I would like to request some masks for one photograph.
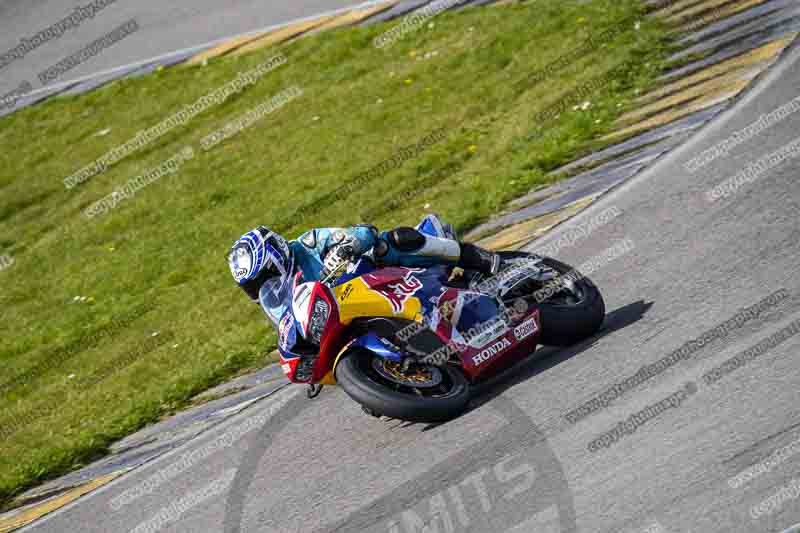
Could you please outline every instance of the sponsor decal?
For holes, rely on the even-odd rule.
[[[293,298],[294,302],[297,307],[301,307],[305,305],[311,293],[310,283],[304,283],[296,288],[294,292]]]
[[[512,345],[511,341],[507,338],[503,338],[482,351],[473,357],[473,362],[475,365],[479,365],[489,360]]]
[[[401,280],[385,283],[384,284],[381,276],[369,274],[362,277],[366,284],[374,291],[382,295],[391,304],[394,314],[401,313],[405,303],[417,290],[422,289],[423,283],[413,275],[417,272],[422,272],[426,269],[404,269],[408,271]]]
[[[281,367],[285,374],[288,376],[291,374],[291,366],[287,363],[285,363],[281,365]]]
[[[459,291],[455,289],[441,287],[442,292],[438,297],[434,297],[433,303],[438,313],[437,323],[442,320],[454,325],[459,321],[463,304],[460,300]]]
[[[439,307],[440,314],[443,319],[449,321],[447,322],[452,322],[453,315],[455,310],[456,300],[450,300],[442,303]]]
[[[483,323],[467,332],[468,343],[471,347],[476,348],[484,346],[497,339],[508,331],[508,327],[505,321],[500,318]]]
[[[281,320],[279,324],[279,344],[282,350],[288,351],[290,347],[288,346],[289,342],[289,335],[292,329],[292,317],[290,313],[286,313]]]
[[[514,328],[514,333],[517,340],[522,340],[537,332],[538,331],[538,327],[535,320],[535,317],[532,317],[527,320],[518,326]]]
[[[294,316],[299,324],[301,332],[307,332],[311,309],[311,298],[313,282],[307,282],[296,287],[293,294],[293,300],[292,304]]]
[[[348,284],[344,288],[340,297],[340,301],[344,302],[352,293],[353,291],[353,286],[352,284]]]

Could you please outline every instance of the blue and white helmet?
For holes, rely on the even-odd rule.
[[[252,300],[257,301],[261,286],[269,279],[278,278],[281,285],[285,282],[292,269],[292,257],[288,243],[283,237],[263,226],[259,227],[245,234],[235,242],[230,251],[228,258],[230,268],[233,278]]]

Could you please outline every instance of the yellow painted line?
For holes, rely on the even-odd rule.
[[[743,72],[734,72],[718,77],[688,88],[658,100],[650,104],[639,107],[635,110],[625,114],[616,123],[620,125],[629,125],[683,104],[687,103],[701,97],[713,98],[724,92],[737,92],[749,84],[750,80],[758,74],[751,71],[749,76],[743,76]]]
[[[210,59],[221,56],[231,51],[257,39],[261,38],[270,32],[265,32],[254,35],[244,37],[240,37],[229,40],[213,48],[196,55],[186,62],[186,64],[191,65],[198,64]]]
[[[201,63],[206,60],[221,56],[262,39],[266,39],[266,44],[252,48],[247,48],[243,52],[249,51],[285,41],[290,38],[310,30],[319,31],[347,25],[355,24],[369,17],[384,11],[396,5],[401,0],[390,0],[382,4],[358,10],[350,11],[340,15],[328,16],[308,22],[298,23],[271,31],[248,36],[240,37],[229,40],[211,49],[194,56],[186,63],[190,65]]]
[[[736,95],[745,87],[749,85],[750,80],[743,80],[727,87],[731,91],[726,93],[723,88],[716,92],[689,102],[685,106],[673,108],[635,124],[628,125],[622,124],[624,127],[601,138],[604,141],[618,141],[631,136],[669,123],[712,106]],[[777,53],[773,47],[777,47],[779,52],[791,43],[800,34],[796,33],[761,48],[759,53],[771,58],[773,62],[777,59]],[[620,120],[624,122],[625,115]]]
[[[711,97],[698,99],[689,103],[685,106],[671,109],[643,121],[623,128],[601,137],[602,141],[616,141],[661,126],[665,125],[712,106],[731,98],[737,94],[744,87],[750,83],[745,81],[741,83],[742,87],[735,88],[729,93],[724,93]]]
[[[36,505],[34,505],[16,514],[11,513],[11,516],[0,518],[0,533],[6,533],[25,526],[42,517],[65,506],[73,501],[90,492],[110,482],[120,475],[129,470],[125,469],[111,473],[80,486],[69,490],[63,493],[58,496]]]
[[[235,56],[276,45],[298,36],[316,28],[326,23],[336,17],[328,15],[315,19],[309,21],[305,21],[289,25],[274,31],[265,36],[255,40],[236,49],[230,55]]]
[[[690,20],[682,27],[678,29],[681,31],[693,31],[710,24],[729,17],[772,0],[743,0],[732,4],[724,6],[709,13],[701,15],[698,20]]]
[[[640,97],[634,101],[637,106],[647,105],[658,100],[671,96],[695,86],[709,82],[715,79],[737,77],[741,77],[750,79],[762,71],[771,63],[767,61],[759,61],[751,64],[730,64],[718,69],[716,68],[705,69],[699,72],[663,86]]]
[[[400,0],[391,0],[378,5],[358,10],[350,11],[335,17],[331,20],[326,22],[313,30],[313,33],[355,24],[375,15],[387,10],[400,2]]]
[[[643,96],[638,99],[637,103],[644,104],[677,92],[686,88],[722,75],[756,67],[763,69],[770,65],[792,40],[782,39],[752,50],[721,62],[688,76],[681,78]]]
[[[598,195],[593,195],[578,200],[558,211],[510,226],[491,236],[479,240],[476,244],[491,250],[505,250],[518,249],[537,237],[541,236],[557,224],[573,216],[594,202]]]
[[[780,53],[796,38],[797,33],[737,56],[670,83],[641,97],[637,102],[643,106],[619,119],[627,126],[603,137],[605,141],[619,140],[677,120],[717,104],[736,95],[749,85],[753,78],[775,61]],[[596,195],[579,200],[556,212],[507,227],[477,241],[482,246],[491,250],[518,249],[545,233],[557,224],[571,217],[595,201]],[[696,17],[704,22],[689,20],[684,28],[688,30],[720,20],[764,3],[769,0],[743,0],[732,3],[728,0],[685,0],[656,13],[671,22]]]
[[[700,14],[704,12],[723,8],[721,7],[730,2],[730,0],[707,0],[696,5],[667,17],[666,20],[669,23],[674,23],[689,19],[693,17],[699,17]]]
[[[660,17],[667,17],[672,15],[678,12],[689,8],[703,1],[704,0],[682,0],[672,5],[655,11],[654,14]]]

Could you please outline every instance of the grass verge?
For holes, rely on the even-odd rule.
[[[259,223],[283,229],[292,238],[308,227],[356,224],[364,216],[380,227],[414,223],[427,211],[437,211],[462,231],[485,219],[512,198],[548,181],[545,173],[581,153],[592,138],[605,132],[637,94],[652,86],[666,53],[665,29],[656,20],[640,18],[641,3],[633,0],[540,1],[443,13],[390,46],[375,49],[372,40],[398,22],[326,32],[279,47],[289,62],[69,191],[62,179],[276,54],[276,48],[211,61],[208,65],[166,69],[141,78],[119,81],[84,96],[53,99],[0,120],[0,250],[14,257],[14,264],[0,272],[2,382],[0,388],[0,502],[49,477],[74,469],[106,452],[110,443],[187,404],[192,396],[245,368],[263,365],[276,340],[259,310],[232,284],[224,256],[233,239]],[[146,171],[162,164],[189,146],[196,154],[104,214],[88,219],[83,210]],[[208,150],[201,149],[201,140],[292,86],[303,94]],[[607,36],[554,70],[545,68],[599,36]],[[531,73],[548,71],[530,84]],[[420,143],[436,131],[436,142]]]

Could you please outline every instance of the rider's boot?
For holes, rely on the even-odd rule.
[[[459,242],[461,251],[459,260],[457,266],[466,270],[471,270],[479,272],[487,276],[494,276],[499,272],[501,261],[500,255],[470,243]]]

